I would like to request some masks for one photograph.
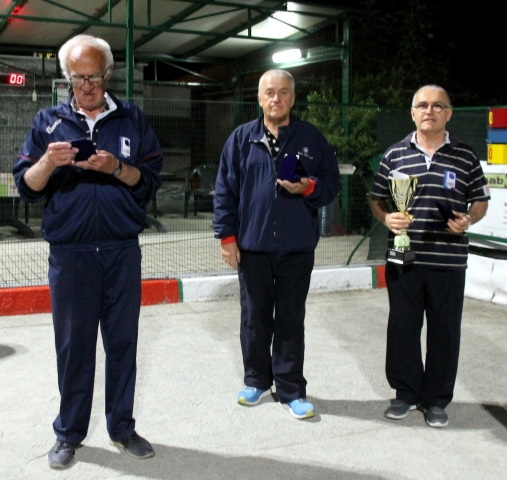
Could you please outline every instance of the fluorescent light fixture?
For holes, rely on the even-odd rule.
[[[302,57],[301,50],[299,49],[290,49],[292,50],[288,50],[276,53],[272,56],[272,59],[274,63],[280,63],[292,61],[300,59]]]

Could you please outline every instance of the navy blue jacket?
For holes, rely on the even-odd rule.
[[[41,229],[43,236],[52,246],[65,245],[73,249],[108,248],[127,241],[137,241],[137,236],[144,229],[147,204],[154,196],[161,183],[159,175],[163,161],[162,150],[156,137],[146,118],[139,108],[132,104],[121,102],[108,92],[117,106],[116,110],[97,122],[91,134],[83,116],[75,113],[68,102],[42,110],[37,115],[25,141],[13,172],[18,189],[23,200],[30,203],[44,201],[44,206]],[[90,136],[98,149],[107,151],[124,163],[138,168],[142,174],[140,180],[134,187],[129,187],[111,175],[70,166],[56,168],[42,192],[34,191],[24,182],[24,173],[45,154],[49,143],[67,141]],[[130,156],[126,158],[127,150],[121,148],[122,142],[130,145]]]
[[[280,150],[274,162],[265,138],[263,117],[238,127],[228,139],[222,153],[214,196],[214,229],[216,238],[224,238],[235,235],[239,250],[257,252],[283,254],[314,251],[319,239],[318,208],[330,203],[336,198],[341,186],[337,159],[324,136],[312,125],[291,116],[288,126],[279,127]],[[314,191],[308,196],[290,194],[286,189],[277,186],[277,173],[286,154],[299,156],[310,178],[315,181]]]

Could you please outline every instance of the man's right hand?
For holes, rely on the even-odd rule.
[[[390,230],[396,235],[400,235],[402,232],[402,230],[406,230],[409,226],[412,221],[400,212],[395,212],[391,213],[385,215],[385,224],[389,230]]]
[[[229,243],[221,246],[221,254],[224,261],[237,270],[237,264],[240,263],[240,252],[237,246],[237,243]]]
[[[73,148],[69,142],[56,142],[48,145],[47,150],[41,158],[25,172],[24,177],[26,183],[33,191],[42,191],[46,185],[54,170],[59,167],[72,165],[78,150],[77,148]]]
[[[39,161],[44,163],[47,167],[53,170],[61,166],[71,165],[74,160],[78,150],[77,148],[72,148],[72,145],[68,142],[56,142],[49,144],[47,150],[44,154]]]

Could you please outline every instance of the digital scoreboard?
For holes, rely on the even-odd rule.
[[[19,73],[8,73],[6,74],[0,74],[0,85],[13,86],[25,86],[25,74]]]

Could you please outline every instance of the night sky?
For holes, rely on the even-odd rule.
[[[486,105],[502,103],[507,104],[506,58],[505,19],[500,8],[494,9],[492,2],[479,2],[470,8],[464,2],[449,2],[434,0],[428,0],[422,3],[428,7],[428,15],[425,20],[428,30],[432,30],[435,36],[429,45],[422,67],[427,71],[432,69],[432,59],[445,51],[449,52],[445,60],[449,69],[448,84],[442,87],[457,91],[451,92],[465,104]],[[401,9],[407,8],[408,0],[377,0],[377,6],[385,15],[392,14]],[[318,3],[355,8],[359,8],[364,1],[317,0]],[[468,99],[460,97],[460,90],[473,92],[473,98]]]

